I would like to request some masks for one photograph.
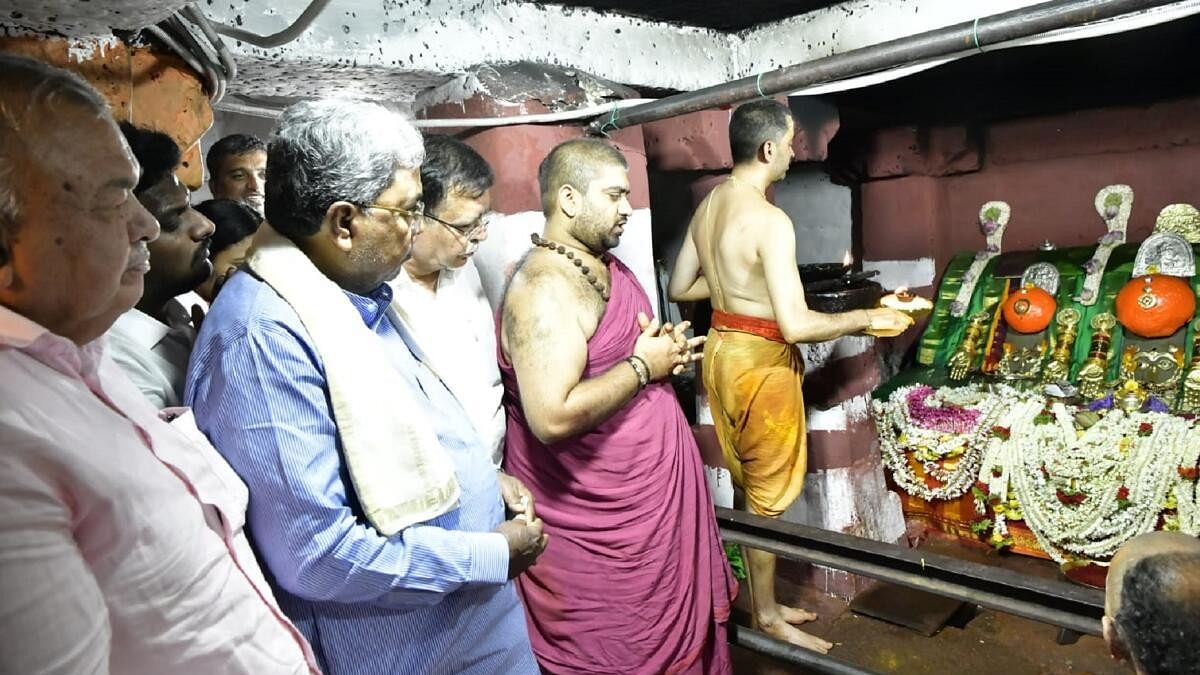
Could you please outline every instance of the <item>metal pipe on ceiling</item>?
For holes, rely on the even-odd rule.
[[[330,0],[313,0],[292,24],[280,31],[270,35],[259,35],[240,28],[219,23],[213,23],[212,28],[218,33],[260,48],[275,48],[291,42],[304,32],[329,4]]]
[[[216,76],[218,84],[218,88],[214,96],[210,99],[213,103],[217,103],[224,98],[228,83],[228,76],[225,68],[221,66],[214,50],[206,49],[201,40],[176,13],[163,20],[159,25],[164,30],[171,35],[187,50],[197,58],[204,67]]]
[[[166,28],[158,25],[146,26],[143,30],[156,38],[165,46],[185,62],[192,70],[206,78],[208,82],[209,96],[210,103],[217,103],[223,96],[225,86],[222,80],[222,75],[218,73],[216,69],[183,46]]]
[[[190,22],[199,28],[216,52],[219,61],[226,73],[227,81],[234,81],[237,77],[237,71],[236,62],[228,48],[221,39],[204,13],[192,3],[182,8],[179,13]]]
[[[1173,0],[1060,0],[989,16],[750,76],[713,86],[662,98],[655,102],[596,117],[589,125],[589,131],[603,133],[652,121],[793,91],[809,86],[885,70],[976,49],[982,52],[987,46],[1098,21],[1173,3]]]

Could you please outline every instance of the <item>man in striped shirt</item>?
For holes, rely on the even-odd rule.
[[[310,641],[323,669],[332,675],[445,673],[536,674],[523,613],[510,580],[532,563],[547,543],[527,490],[512,479],[498,474],[461,406],[427,362],[395,309],[387,282],[399,272],[421,223],[421,138],[409,121],[374,104],[326,100],[298,104],[284,112],[268,150],[267,216],[249,258],[250,271],[237,271],[224,285],[200,331],[189,368],[184,398],[194,407],[199,425],[250,488],[249,525],[260,556],[273,577],[280,605]],[[398,401],[379,416],[409,416],[414,427],[429,424],[436,439],[436,454],[452,463],[459,497],[449,509],[386,535],[372,504],[387,497],[387,484],[363,490],[356,438],[392,421],[360,416],[353,426],[338,381],[354,389],[383,375],[394,378],[397,390],[377,392],[367,403]],[[313,314],[308,298],[290,293],[288,281],[255,265],[269,252],[290,250],[302,252],[288,267],[324,294],[335,283],[334,295]],[[322,337],[342,332],[380,355],[380,361],[347,370],[343,364],[362,356]],[[415,472],[392,483],[406,491],[423,480]],[[381,449],[402,454],[413,449],[387,437]],[[328,326],[324,315],[349,316],[348,321]]]

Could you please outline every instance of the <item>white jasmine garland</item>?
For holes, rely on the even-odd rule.
[[[992,501],[991,542],[998,545],[1006,540],[1008,519],[1022,519],[1048,555],[1060,563],[1074,559],[1105,560],[1133,536],[1154,529],[1167,505],[1168,527],[1200,537],[1200,485],[1181,468],[1196,467],[1200,459],[1200,432],[1195,421],[1164,413],[1110,410],[1088,429],[1076,428],[1075,409],[1058,402],[1048,403],[1041,395],[996,385],[989,390],[975,386],[936,389],[921,401],[927,407],[954,405],[980,412],[974,427],[962,433],[951,433],[925,428],[908,413],[909,393],[919,384],[895,391],[887,401],[878,401],[873,405],[885,461],[901,489],[928,501],[954,499],[966,493],[977,479],[987,490],[976,495],[976,512],[985,517]],[[910,457],[919,459],[926,473],[941,483],[931,489],[910,463]],[[1007,428],[1007,434],[993,432],[993,427]]]

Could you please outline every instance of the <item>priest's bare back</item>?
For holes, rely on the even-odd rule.
[[[730,144],[734,167],[728,179],[714,188],[697,209],[691,221],[670,281],[669,294],[673,301],[711,300],[713,315],[703,362],[703,379],[718,439],[734,482],[742,488],[747,510],[762,516],[779,517],[803,490],[807,464],[806,430],[802,389],[804,365],[794,343],[823,341],[866,330],[895,335],[912,324],[910,317],[890,309],[866,309],[837,314],[819,313],[808,308],[796,261],[796,234],[790,218],[765,198],[766,189],[785,175],[793,158],[794,123],[787,106],[767,98],[740,106],[730,118]],[[817,618],[812,613],[777,603],[774,592],[775,555],[750,549],[748,559],[753,623],[770,635],[816,651],[825,652],[833,645],[794,626]]]
[[[669,293],[674,302],[710,299],[714,310],[776,321],[788,343],[820,342],[869,329],[892,332],[902,330],[913,323],[906,315],[889,309],[873,309],[834,314],[819,313],[808,308],[797,266],[795,229],[787,214],[766,200],[764,191],[769,182],[749,171],[741,172],[736,167],[730,178],[713,189],[697,209],[691,221],[671,279]]]

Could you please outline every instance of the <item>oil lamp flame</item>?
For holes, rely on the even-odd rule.
[[[843,261],[843,266],[848,267],[852,265],[854,260],[849,250],[847,250],[844,256]]]

